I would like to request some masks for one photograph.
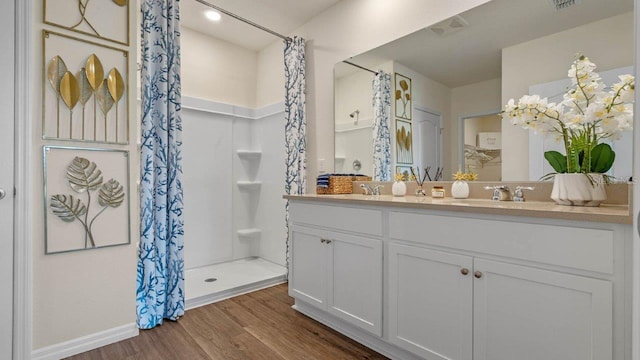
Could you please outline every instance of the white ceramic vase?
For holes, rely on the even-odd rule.
[[[406,185],[404,181],[394,181],[393,185],[392,186],[392,194],[395,196],[405,196],[407,191],[407,189]]]
[[[557,204],[573,206],[586,206],[593,207],[598,206],[607,198],[604,183],[603,175],[594,173],[590,174],[572,173],[565,174],[555,174],[554,181],[551,197]]]
[[[467,182],[462,180],[457,180],[453,182],[451,189],[451,193],[453,198],[462,199],[468,198],[469,194],[469,186]]]

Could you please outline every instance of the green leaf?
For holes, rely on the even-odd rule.
[[[567,173],[567,157],[557,151],[548,151],[544,153],[545,160],[547,160],[556,173]]]
[[[89,190],[95,190],[102,184],[103,180],[101,173],[94,162],[92,162],[85,158],[79,157],[75,157],[71,164],[67,167],[67,179],[73,190],[80,193]]]
[[[593,148],[591,152],[591,172],[596,173],[605,173],[610,170],[615,160],[615,153],[609,145],[605,143],[600,143]]]
[[[114,208],[120,206],[123,201],[125,195],[123,186],[119,182],[114,179],[110,179],[102,185],[98,192],[99,196],[98,200],[101,206],[109,206]]]
[[[72,195],[67,196],[67,195],[56,194],[51,196],[50,203],[50,207],[54,214],[64,221],[67,222],[73,222],[77,218],[85,214],[87,210],[85,205],[83,204],[81,200],[77,199]]]

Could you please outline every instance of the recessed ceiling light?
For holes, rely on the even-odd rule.
[[[219,21],[221,18],[221,14],[215,11],[211,10],[207,11],[205,13],[206,18],[212,21]]]

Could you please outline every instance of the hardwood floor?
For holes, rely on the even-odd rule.
[[[258,359],[317,360],[388,359],[292,309],[293,301],[287,294],[287,283],[266,289],[187,311],[184,317],[176,322],[166,321],[163,325],[150,330],[141,330],[139,336],[68,358],[74,360],[134,360],[158,360],[162,359],[181,360],[239,360]]]

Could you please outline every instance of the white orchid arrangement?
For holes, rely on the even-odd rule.
[[[524,95],[517,103],[512,99],[506,104],[502,115],[503,119],[507,119],[514,125],[519,125],[540,134],[556,133],[557,139],[563,141],[566,155],[553,151],[546,151],[544,156],[556,172],[542,177],[548,178],[556,173],[605,173],[614,165],[615,153],[608,144],[599,142],[604,139],[619,139],[622,132],[632,130],[633,118],[633,107],[635,80],[634,76],[628,74],[619,76],[619,81],[608,90],[595,70],[597,66],[579,53],[568,71],[568,77],[571,78],[573,87],[566,92],[562,101],[556,104],[536,95]]]

